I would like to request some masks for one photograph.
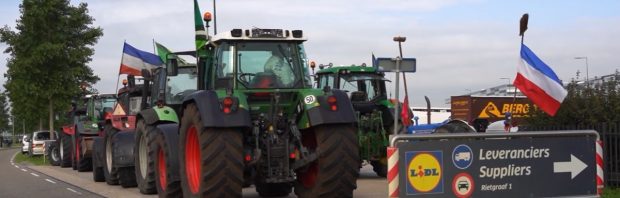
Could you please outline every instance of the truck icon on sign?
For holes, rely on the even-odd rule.
[[[471,153],[469,152],[458,152],[460,153],[456,153],[455,157],[454,155],[455,161],[470,161],[471,157]]]

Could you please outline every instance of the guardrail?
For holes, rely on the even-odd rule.
[[[598,197],[603,187],[603,155],[599,133],[593,130],[582,131],[544,131],[509,133],[464,133],[442,134],[413,134],[391,135],[388,151],[388,197],[402,197],[422,195],[430,197],[445,197],[450,189],[454,193],[447,196],[466,197],[473,195],[477,197],[526,196],[567,196]],[[431,179],[419,179],[427,177]]]

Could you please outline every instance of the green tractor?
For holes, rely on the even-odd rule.
[[[158,193],[164,196],[180,191],[180,180],[178,174],[178,131],[161,129],[178,129],[179,120],[178,116],[184,97],[196,91],[197,87],[197,69],[195,64],[185,64],[180,66],[175,73],[168,73],[166,68],[161,67],[142,71],[145,80],[145,84],[150,85],[144,88],[150,90],[150,101],[144,101],[146,104],[144,109],[137,114],[135,134],[134,157],[136,181],[140,192],[144,194],[151,194]],[[172,54],[176,56],[183,53]],[[163,162],[169,161],[168,165]],[[169,158],[172,160],[165,160]]]
[[[388,97],[385,82],[389,80],[384,77],[384,73],[379,71],[374,67],[368,67],[364,66],[342,66],[325,68],[321,65],[315,76],[318,88],[329,87],[341,90],[347,93],[356,112],[356,116],[359,121],[357,126],[360,149],[360,158],[370,163],[378,176],[387,177],[387,168],[386,149],[389,144],[388,136],[394,132],[394,103]],[[398,132],[401,134],[406,133],[406,129],[399,118]]]
[[[104,120],[105,112],[111,112],[113,105],[116,100],[115,96],[111,94],[89,94],[73,104],[74,106],[71,112],[72,124],[63,126],[59,139],[59,149],[60,163],[61,167],[66,167],[71,166],[75,169],[81,172],[86,171],[90,171],[92,167],[92,162],[93,138],[101,133],[101,122]]]
[[[241,197],[243,184],[253,183],[260,196],[286,196],[294,190],[298,197],[353,197],[360,161],[355,127],[356,117],[350,101],[345,92],[338,90],[312,88],[303,42],[306,40],[301,30],[263,29],[254,28],[245,30],[235,29],[208,38],[206,44],[197,47],[198,90],[185,98],[180,111],[179,161],[181,185],[184,197]],[[166,67],[172,71],[177,69],[176,59],[170,58]],[[205,21],[210,22],[210,15],[205,15]]]

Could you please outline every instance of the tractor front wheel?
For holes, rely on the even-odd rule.
[[[234,129],[226,128],[204,128],[201,119],[200,115],[195,104],[188,104],[184,110],[181,122],[179,147],[180,155],[180,174],[184,197],[241,197],[244,178],[243,171],[244,171],[242,133]]]
[[[179,179],[178,150],[179,136],[177,132],[171,132],[161,131],[156,129],[155,134],[155,145],[156,153],[155,166],[157,170],[155,173],[157,192],[161,197],[178,197],[182,196],[181,185]]]
[[[154,169],[155,163],[154,158],[155,152],[154,137],[152,129],[154,127],[147,126],[143,119],[139,119],[136,125],[135,136],[135,143],[134,152],[136,152],[135,159],[135,171],[136,179],[140,192],[144,194],[152,194],[156,193],[155,178],[155,173]]]
[[[359,174],[359,165],[360,161],[359,154],[359,149],[355,129],[349,125],[325,125],[303,132],[303,144],[310,149],[317,151],[319,155],[318,159],[306,167],[297,171],[298,179],[295,185],[295,192],[298,197],[352,197],[354,188],[356,190],[356,180]]]
[[[117,168],[113,167],[113,161],[112,163],[113,157],[113,149],[112,138],[118,131],[117,129],[113,128],[111,124],[106,124],[105,128],[104,129],[104,149],[103,153],[104,159],[104,173],[105,179],[107,184],[112,185],[118,185],[119,183]]]

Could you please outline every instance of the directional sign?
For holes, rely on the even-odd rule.
[[[413,141],[397,144],[400,160],[399,165],[400,197],[415,197],[420,194],[426,197],[546,197],[596,195],[597,191],[596,183],[595,136],[569,136],[567,137],[543,137],[491,138],[487,139],[481,138],[438,140]]]

